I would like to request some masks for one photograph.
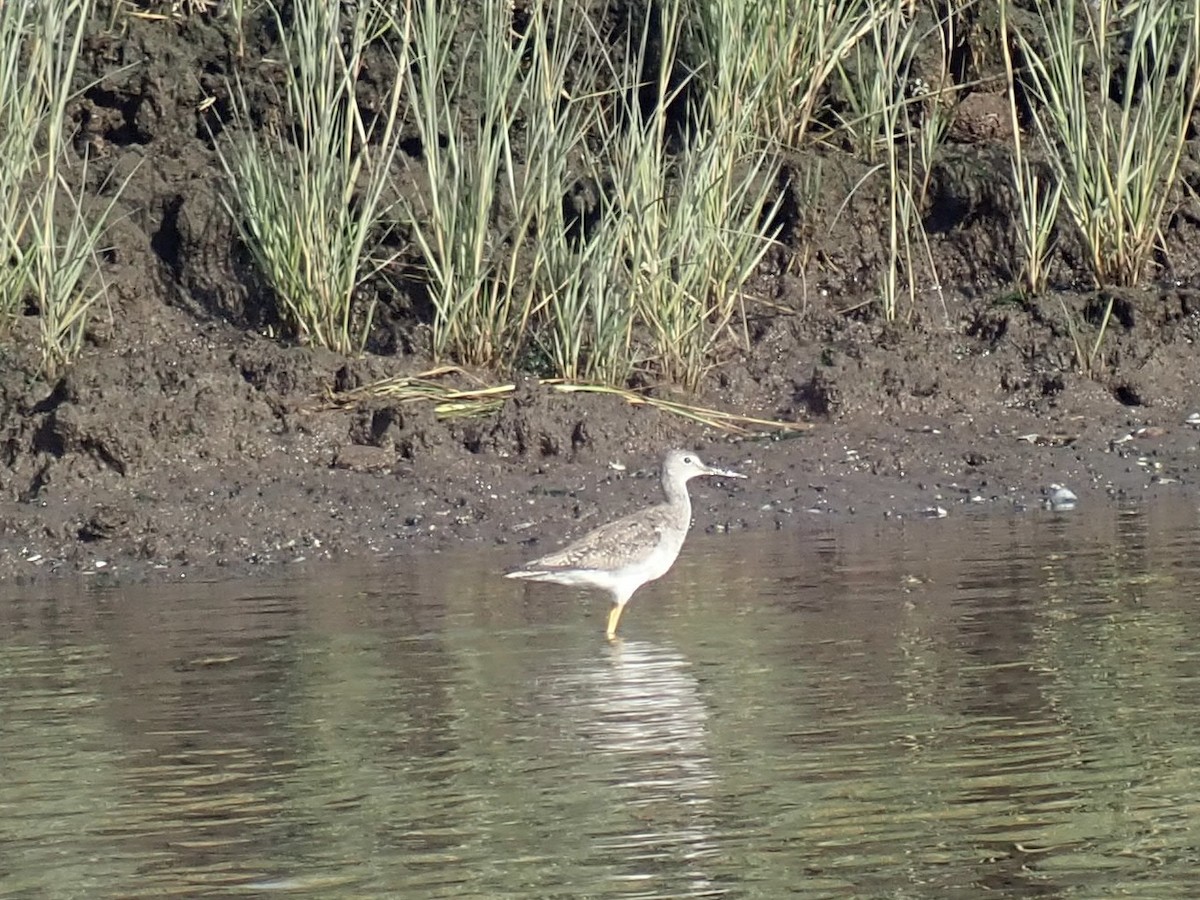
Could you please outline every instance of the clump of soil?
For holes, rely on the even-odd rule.
[[[105,264],[109,304],[93,318],[82,355],[60,379],[39,377],[31,321],[19,322],[0,356],[0,578],[33,578],[64,571],[107,572],[125,578],[241,570],[268,562],[395,553],[471,542],[553,542],[596,521],[600,507],[624,509],[658,492],[652,473],[667,446],[701,444],[715,461],[746,470],[750,481],[703,492],[696,519],[706,528],[804,528],[829,515],[957,515],[968,509],[1037,509],[1045,485],[1065,482],[1086,502],[1197,490],[1200,382],[1200,207],[1185,199],[1165,226],[1162,270],[1170,285],[1111,293],[1079,289],[1032,301],[1014,295],[1013,204],[1007,188],[1008,150],[993,95],[975,91],[932,177],[926,223],[938,280],[922,283],[921,300],[900,323],[882,321],[870,300],[884,252],[883,190],[853,189],[866,169],[847,157],[829,155],[820,198],[794,198],[789,242],[758,274],[748,324],[752,343],[713,368],[693,403],[812,426],[798,433],[734,437],[613,396],[558,394],[528,377],[488,417],[438,417],[432,405],[375,399],[346,407],[328,404],[329,393],[428,368],[420,307],[401,297],[382,312],[372,352],[354,360],[281,340],[266,292],[250,267],[220,200],[224,186],[210,136],[213,109],[222,107],[235,66],[243,81],[255,77],[253,66],[237,67],[238,43],[226,18],[200,13],[157,19],[124,16],[118,30],[96,29],[87,42],[75,119],[96,180],[134,172],[120,203]],[[1080,375],[1079,335],[1089,341],[1111,299],[1114,316],[1088,377]],[[1063,289],[1074,279],[1068,242],[1055,276]],[[272,45],[265,30],[248,34],[248,56]],[[501,380],[495,372],[456,375],[464,386]],[[1186,166],[1193,184],[1200,145],[1192,140]]]

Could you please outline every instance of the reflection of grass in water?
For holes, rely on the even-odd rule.
[[[750,540],[722,559],[697,559],[667,583],[671,619],[644,610],[644,630],[663,639],[607,645],[557,600],[533,611],[502,591],[474,552],[465,566],[417,559],[365,580],[270,585],[260,596],[229,601],[243,626],[200,627],[213,616],[169,602],[169,617],[130,614],[119,640],[164,647],[155,660],[69,642],[97,623],[94,603],[51,604],[60,616],[14,612],[38,637],[10,637],[0,672],[0,752],[7,770],[0,792],[17,845],[3,883],[10,893],[69,896],[91,882],[118,894],[260,884],[380,893],[540,896],[614,875],[669,897],[752,883],[759,894],[972,896],[1001,879],[1008,894],[1047,885],[1082,895],[1190,896],[1197,820],[1200,737],[1195,715],[1200,667],[1191,593],[1195,529],[1171,531],[1121,519],[1110,533],[1056,531],[1023,517],[982,539],[972,527],[938,542],[939,575],[909,593],[896,574],[931,559],[924,528],[889,542],[858,532],[811,552],[837,573],[817,583],[793,536]],[[794,564],[769,597],[754,595],[781,558]],[[132,679],[113,659],[135,659]]]
[[[727,605],[724,598],[704,600],[698,616],[681,616],[670,625],[705,673],[706,693],[719,713],[710,722],[717,759],[725,747],[743,747],[742,765],[727,771],[722,795],[753,797],[754,812],[786,823],[796,866],[820,863],[825,876],[861,879],[868,870],[888,886],[912,873],[930,885],[963,886],[994,875],[997,864],[982,855],[1027,862],[1031,881],[1042,869],[1093,886],[1098,858],[1124,888],[1135,887],[1153,861],[1165,880],[1184,882],[1200,796],[1200,734],[1191,710],[1199,690],[1195,629],[1187,625],[1190,600],[1178,590],[1179,552],[1160,554],[1164,533],[1113,536],[1078,530],[1064,535],[1059,552],[1048,553],[1045,527],[1029,539],[1026,524],[999,528],[990,544],[972,533],[929,556],[919,534],[849,554],[843,542],[812,560],[838,561],[841,571],[825,590],[804,559],[785,565],[775,595]],[[692,572],[699,593],[728,583],[718,561],[685,564],[675,588]],[[898,582],[906,563],[943,566],[915,590]],[[795,612],[806,598],[790,587],[792,578],[815,579],[806,612]],[[851,582],[855,565],[865,565],[882,583]],[[751,557],[738,567],[763,574],[773,563]],[[1149,547],[1140,556],[1121,547]]]
[[[11,858],[0,881],[6,896],[77,896],[88,883],[103,892],[117,885],[134,885],[141,868],[122,838],[143,825],[148,809],[139,808],[134,798],[145,796],[131,786],[127,761],[121,752],[128,738],[113,721],[113,711],[121,702],[109,692],[114,685],[111,648],[82,635],[80,624],[102,633],[104,627],[79,610],[90,605],[83,597],[52,605],[55,612],[39,618],[38,626],[7,631],[0,655],[0,756],[4,761],[4,778],[0,780],[0,808],[3,812],[5,843]]]
[[[1101,545],[1046,553],[1037,601],[1031,605],[1030,693],[1045,702],[1045,712],[1064,730],[1053,748],[1061,753],[1061,790],[1067,792],[1046,824],[1031,831],[1047,848],[1072,850],[1037,862],[1038,869],[1078,872],[1095,861],[1134,879],[1138,863],[1160,866],[1179,837],[1195,843],[1192,823],[1200,804],[1200,742],[1193,717],[1179,715],[1180,708],[1195,706],[1196,637],[1177,573],[1178,559],[1162,551],[1164,531],[1149,528],[1144,515],[1120,517]]]

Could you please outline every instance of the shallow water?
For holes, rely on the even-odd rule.
[[[515,548],[394,561],[363,572],[305,570],[289,580],[8,594],[0,599],[0,891],[6,897],[310,896],[315,897],[1194,897],[1200,842],[1199,514],[1191,504],[1162,503],[1150,509],[1030,513],[1014,519],[955,519],[711,537],[696,535],[668,578],[637,595],[622,622],[623,641],[604,642],[605,601],[560,587],[507,582],[495,573],[524,554]]]

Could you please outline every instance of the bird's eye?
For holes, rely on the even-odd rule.
[[[686,464],[692,464],[694,461],[693,457],[689,456],[685,456],[683,462]]]

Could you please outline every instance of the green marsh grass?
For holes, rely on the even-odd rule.
[[[247,127],[217,148],[232,192],[225,206],[253,260],[280,304],[280,317],[300,340],[347,354],[362,350],[370,330],[372,307],[358,309],[362,286],[392,267],[403,253],[392,244],[394,202],[389,195],[405,109],[404,79],[397,74],[383,80],[384,88],[373,111],[364,108],[359,91],[369,48],[390,49],[396,73],[408,68],[409,18],[395,19],[384,0],[363,0],[348,10],[340,0],[318,0],[291,5],[293,18],[285,23],[279,7],[269,6],[277,29],[283,37],[284,92],[281,101],[283,124],[254,129],[254,113],[240,83],[234,87],[234,119]]]
[[[920,250],[940,297],[940,286],[921,217],[930,175],[948,124],[939,92],[931,97],[927,89],[913,95],[912,69],[918,49],[931,33],[920,33],[912,18],[912,4],[902,0],[873,4],[869,32],[836,69],[847,108],[840,128],[858,155],[884,176],[887,256],[879,277],[879,302],[885,320],[898,320],[906,298],[909,311],[916,309]],[[943,65],[947,55],[943,45]]]
[[[1071,340],[1074,362],[1080,373],[1090,378],[1098,374],[1097,361],[1101,359],[1104,337],[1114,309],[1115,297],[1109,293],[1105,302],[1105,307],[1099,324],[1090,342],[1085,334],[1086,322],[1084,316],[1073,312],[1062,298],[1057,299]]]
[[[863,4],[834,0],[714,0],[690,7],[685,25],[684,54],[704,102],[703,114],[709,123],[730,129],[722,138],[727,156],[753,162],[753,152],[772,147],[798,148],[827,137],[833,114],[828,101],[845,65],[878,29],[880,17],[887,14],[876,4]],[[813,198],[820,192],[820,159],[805,161],[798,174],[804,194]],[[793,259],[803,279],[806,275],[804,248]],[[754,165],[770,165],[764,160]]]
[[[1006,74],[1010,122],[1013,138],[1011,173],[1018,213],[1016,240],[1021,253],[1020,283],[1023,291],[1032,296],[1042,295],[1047,285],[1049,260],[1062,196],[1063,184],[1057,177],[1046,178],[1026,154],[1020,125],[1015,68],[1009,41],[1001,41]],[[1000,26],[1003,36],[1009,33],[1008,2],[1000,2]]]
[[[425,157],[426,181],[405,205],[434,308],[432,332],[434,355],[474,364],[510,366],[527,359],[566,379],[621,385],[635,373],[694,386],[713,361],[713,349],[736,332],[743,286],[770,245],[768,229],[778,168],[773,154],[745,149],[745,113],[734,119],[685,106],[689,79],[678,55],[686,21],[679,0],[663,3],[652,20],[633,24],[622,46],[609,47],[578,8],[566,2],[537,4],[515,34],[509,4],[496,0],[481,4],[479,29],[464,29],[460,11],[424,0],[415,22],[415,61],[407,81]],[[675,119],[681,108],[694,129],[683,136]],[[567,198],[576,198],[584,208],[572,209]]]
[[[844,59],[854,52],[860,41],[871,32],[876,14],[875,5],[833,0],[714,0],[693,5],[688,12],[685,52],[712,108],[746,122],[745,137],[792,147],[800,146],[807,138],[828,97],[829,82]]]
[[[1200,0],[1186,2],[1039,0],[1035,4],[1043,43],[1016,26],[1012,34],[1028,67],[1021,73],[1029,95],[1033,125],[1042,149],[1062,190],[1062,201],[1080,237],[1096,284],[1137,285],[1160,239],[1164,211],[1175,190],[1190,117],[1200,95]],[[1023,226],[1036,232],[1023,241],[1035,249],[1048,212],[1035,210]],[[1009,20],[1010,0],[1001,0]]]
[[[79,353],[90,312],[106,294],[97,259],[107,224],[128,180],[110,189],[107,201],[92,201],[87,193],[88,171],[86,156],[77,171],[71,172],[72,148],[68,114],[80,45],[94,11],[93,0],[43,0],[37,3],[9,2],[0,5],[0,169],[0,324],[9,323],[28,309],[37,312],[42,370],[52,378]]]
[[[247,14],[253,8],[247,9],[247,0],[227,0],[226,11],[235,33],[236,44],[235,55],[240,61],[245,55],[245,45]]]
[[[423,0],[415,24],[415,65],[408,70],[407,87],[414,101],[416,127],[424,148],[426,186],[406,202],[409,223],[419,251],[435,312],[432,338],[434,354],[483,365],[509,362],[522,355],[537,317],[555,294],[577,281],[583,264],[568,248],[562,200],[572,185],[571,161],[580,152],[598,110],[595,100],[573,96],[572,70],[584,31],[581,18],[567,2],[536,4],[521,34],[514,35],[510,5],[488,0],[476,8],[482,19],[477,28],[464,29],[464,9]]]
[[[717,348],[727,340],[747,350],[742,290],[771,245],[777,200],[779,164],[773,151],[752,148],[748,139],[753,120],[750,107],[720,108],[721,96],[700,92],[699,107],[686,105],[687,119],[696,129],[679,138],[673,132],[672,111],[684,106],[690,82],[676,80],[687,25],[684,4],[671,0],[660,5],[654,65],[650,50],[650,27],[633,36],[617,71],[627,79],[646,72],[639,94],[627,89],[616,98],[621,112],[614,127],[601,124],[594,179],[606,178],[610,188],[604,198],[597,239],[609,242],[599,256],[610,268],[604,280],[619,291],[594,294],[591,304],[598,313],[597,345],[604,348],[632,345],[641,360],[625,357],[652,377],[694,388],[717,359]],[[621,380],[596,369],[588,374],[612,384]],[[674,139],[684,146],[671,150]]]
[[[32,37],[32,5],[24,3],[0,4],[0,263],[0,325],[9,326],[22,313],[29,273],[29,258],[26,252],[25,226],[28,217],[23,200],[24,188],[39,166],[36,136],[49,112],[30,70],[23,65],[25,42]]]
[[[869,163],[883,162],[897,142],[905,137],[904,129],[907,119],[905,106],[914,55],[919,43],[915,25],[908,19],[906,0],[886,0],[872,5],[873,12],[865,35],[835,68],[846,111],[839,114],[840,130],[857,156]]]
[[[717,359],[721,343],[731,341],[733,347],[747,350],[743,288],[770,247],[771,233],[764,232],[775,213],[777,164],[770,155],[752,154],[745,158],[737,152],[744,132],[728,124],[715,125],[702,144],[682,156],[674,173],[635,156],[628,158],[630,178],[621,204],[623,220],[618,248],[630,262],[628,273],[634,316],[649,338],[655,376],[693,388]]]
[[[425,277],[434,311],[432,342],[435,359],[450,355],[468,364],[492,364],[513,352],[521,330],[513,319],[528,321],[529,309],[513,310],[513,304],[532,300],[531,294],[518,298],[519,286],[501,280],[496,250],[507,238],[493,234],[493,224],[505,182],[503,167],[513,160],[511,131],[515,123],[521,54],[513,51],[508,39],[510,23],[505,11],[493,2],[482,3],[482,21],[461,40],[459,36],[467,11],[461,4],[446,8],[435,0],[422,0],[414,18],[414,64],[407,69],[407,88],[413,105],[429,189],[417,192],[418,209],[407,200],[414,241],[421,251]]]

